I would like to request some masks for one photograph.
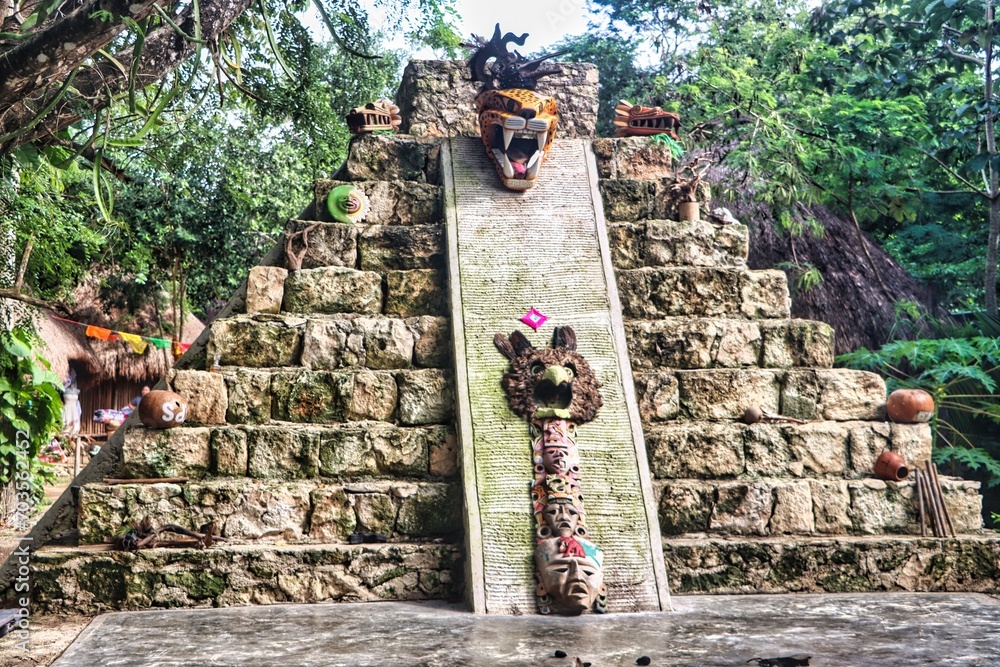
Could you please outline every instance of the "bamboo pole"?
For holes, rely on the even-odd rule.
[[[934,532],[936,537],[946,537],[943,518],[938,498],[933,480],[933,476],[931,472],[931,463],[928,461],[925,466],[926,470],[925,476],[928,481],[930,502],[935,529]]]
[[[921,471],[918,467],[915,471],[915,484],[917,492],[921,536],[926,537],[927,533],[925,512],[924,505],[924,501],[923,484],[921,480],[922,475]]]
[[[941,505],[944,517],[947,527],[950,532],[952,537],[956,537],[956,532],[953,525],[949,510],[944,501],[943,494],[943,488],[941,485],[936,464],[931,464],[936,486],[937,486]]]

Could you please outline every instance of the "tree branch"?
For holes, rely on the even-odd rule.
[[[58,312],[64,315],[70,315],[70,310],[66,305],[59,302],[51,302],[26,295],[15,289],[0,289],[0,299],[8,299],[20,301],[27,304],[52,311]]]
[[[936,156],[926,150],[910,144],[914,148],[936,162],[950,174],[969,188],[974,193],[988,200],[991,199],[991,196],[978,188],[965,178],[959,174],[952,168]]]
[[[84,145],[57,137],[50,134],[46,137],[39,139],[36,143],[42,145],[57,145],[67,149],[93,163],[98,160],[98,156],[97,152],[92,145]],[[120,181],[128,183],[136,180],[108,157],[101,155],[100,158],[101,167]]]
[[[17,104],[54,81],[62,80],[66,74],[113,40],[127,28],[124,16],[139,21],[152,12],[153,5],[168,0],[138,0],[134,3],[127,0],[92,0],[0,55],[0,109],[6,109]],[[111,12],[112,20],[105,20],[103,12]]]
[[[27,242],[21,260],[13,287],[13,291],[20,291],[23,285],[27,264],[33,249],[34,239],[32,235]]]
[[[950,54],[957,59],[969,62],[981,67],[985,67],[985,62],[981,59],[968,55],[956,52],[950,44],[945,44],[945,47]]]
[[[4,148],[8,149],[38,140],[48,134],[54,134],[79,120],[83,105],[95,111],[107,104],[105,90],[114,94],[122,92],[128,88],[129,78],[110,61],[102,61],[92,67],[79,69],[73,85],[80,95],[60,102],[49,116],[36,128],[15,138]],[[134,84],[136,89],[151,85],[173,71],[195,53],[195,45],[185,40],[171,26],[163,26],[148,34],[142,47]],[[200,8],[202,40],[215,41],[249,5],[251,0],[202,0]],[[22,103],[12,109],[10,114],[0,121],[0,135],[5,134],[27,122],[33,117],[33,112]],[[193,5],[188,5],[175,21],[188,33],[192,33],[194,20]],[[134,58],[134,48],[126,52],[117,54],[115,58],[129,71]]]

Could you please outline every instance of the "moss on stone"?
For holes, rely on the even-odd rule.
[[[166,586],[183,588],[191,599],[198,600],[213,599],[219,596],[226,588],[226,583],[224,578],[217,576],[210,571],[202,571],[198,572],[189,570],[176,573],[168,573],[163,575],[163,581]]]
[[[80,587],[92,593],[94,603],[115,607],[125,602],[127,595],[126,579],[129,573],[129,568],[123,564],[106,560],[94,560],[83,563],[79,568],[77,578]]]

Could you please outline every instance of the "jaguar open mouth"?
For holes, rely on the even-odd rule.
[[[540,382],[536,385],[534,398],[538,406],[547,408],[564,409],[568,408],[572,401],[572,387],[570,383],[564,382],[557,385],[547,379]]]
[[[518,180],[533,181],[537,178],[541,164],[544,160],[545,148],[548,138],[549,120],[537,118],[527,119],[521,117],[509,117],[504,119],[502,126],[498,121],[493,123],[490,140],[490,149],[505,178]]]

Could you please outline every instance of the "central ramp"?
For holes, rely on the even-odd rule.
[[[507,362],[493,346],[494,334],[520,328],[538,348],[548,346],[555,326],[572,326],[577,332],[579,349],[601,380],[604,404],[597,419],[580,427],[578,438],[588,530],[592,540],[604,549],[609,612],[669,610],[669,597],[656,512],[600,199],[596,161],[587,139],[557,140],[540,172],[538,186],[521,194],[502,187],[479,139],[458,137],[446,141],[442,155],[455,352],[458,421],[465,503],[468,596],[475,613],[506,614],[535,613],[532,554],[535,542],[530,494],[533,467],[528,426],[510,411],[500,384]],[[534,306],[550,318],[536,333],[518,320]]]

